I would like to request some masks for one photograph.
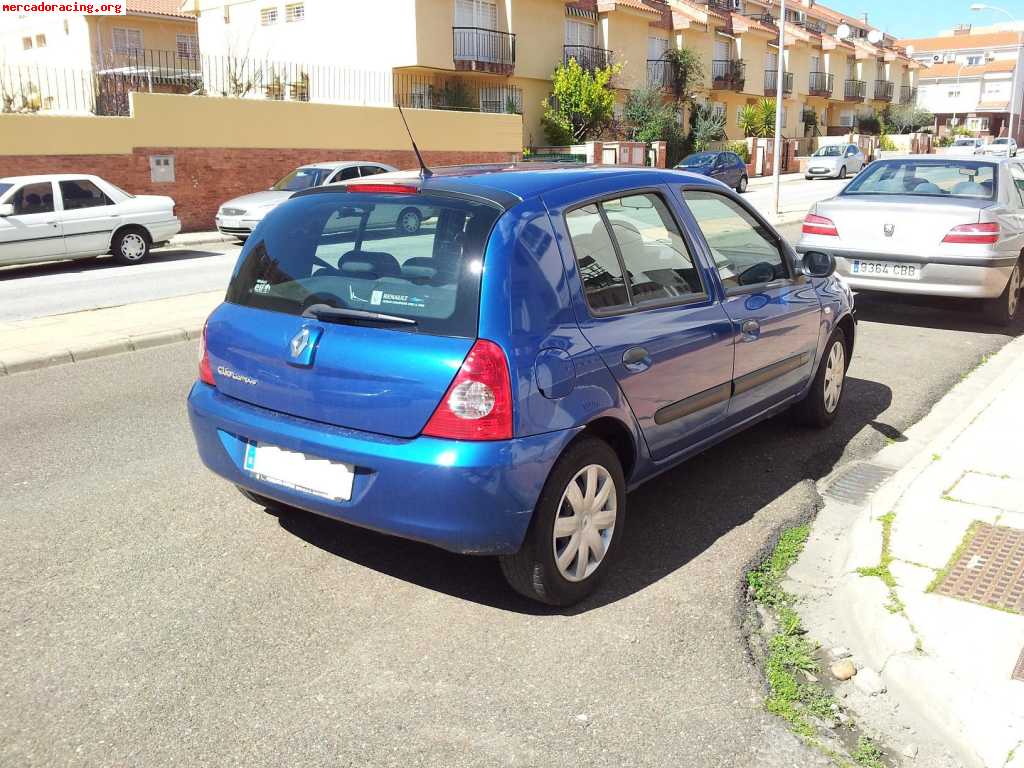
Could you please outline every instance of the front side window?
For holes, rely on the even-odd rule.
[[[616,311],[636,306],[702,298],[705,294],[696,266],[665,203],[658,194],[642,193],[604,201],[570,211],[565,217],[588,305],[597,312]]]
[[[61,181],[59,185],[63,202],[64,210],[72,210],[109,205],[113,204],[109,197],[90,181],[82,179],[82,180]]]
[[[729,198],[716,193],[690,190],[684,193],[684,198],[696,221],[709,247],[720,277],[727,292],[791,277],[777,239],[759,221],[739,204]]]
[[[54,203],[52,191],[52,186],[50,182],[41,182],[26,185],[14,193],[10,201],[13,205],[15,215],[24,215],[54,212]]]
[[[933,160],[888,160],[874,162],[844,190],[840,195],[906,195],[963,198],[995,199],[996,188],[994,164],[968,160],[937,159]]]

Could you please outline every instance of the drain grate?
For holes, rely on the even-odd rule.
[[[895,470],[870,463],[857,463],[840,472],[828,485],[824,491],[826,495],[849,504],[859,505],[865,502],[870,494],[883,484],[887,479],[893,475]]]
[[[1011,675],[1011,679],[1024,682],[1024,648],[1022,648],[1021,654]]]
[[[992,525],[984,523],[976,523],[974,536],[962,552],[936,590],[940,594],[1000,609],[1024,614],[1024,530]]]

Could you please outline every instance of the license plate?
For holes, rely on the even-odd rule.
[[[273,445],[248,443],[244,458],[244,469],[260,480],[332,500],[348,501],[351,497],[354,475],[353,466],[282,449]]]
[[[238,228],[240,224],[240,217],[221,217],[220,222],[220,226],[227,228]]]
[[[903,280],[919,280],[921,275],[921,269],[919,265],[884,262],[853,260],[852,265],[851,275],[879,277]]]

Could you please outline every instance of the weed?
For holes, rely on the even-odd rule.
[[[890,512],[878,518],[883,527],[883,539],[879,565],[872,567],[861,567],[856,570],[862,576],[879,578],[885,584],[889,591],[889,600],[884,607],[891,613],[902,613],[906,607],[896,592],[896,581],[890,569],[893,558],[891,551],[892,526],[895,519],[895,512]]]
[[[937,571],[935,576],[926,588],[927,593],[934,592],[949,573],[952,568],[959,560],[970,544],[977,532],[978,528],[982,522],[974,520],[968,528],[962,540],[955,550],[945,566]]]
[[[884,764],[882,761],[883,753],[881,749],[874,741],[869,738],[862,736],[858,741],[857,745],[851,756],[857,766],[864,768],[884,768]]]

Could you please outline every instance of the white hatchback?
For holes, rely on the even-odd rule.
[[[133,195],[96,176],[83,174],[59,174],[0,178],[0,265],[83,258],[111,253],[116,261],[123,264],[139,263],[148,255],[150,248],[164,243],[180,231],[181,223],[174,213],[174,200],[167,196]]]

